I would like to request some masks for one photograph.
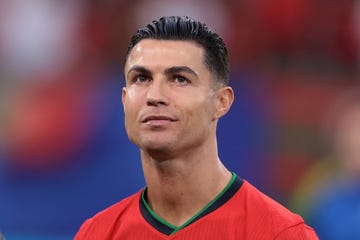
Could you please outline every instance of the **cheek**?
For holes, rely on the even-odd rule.
[[[132,105],[128,104],[130,105],[125,105],[125,123],[128,125],[134,125],[137,119],[138,113],[137,107],[133,104]]]
[[[140,92],[135,90],[137,89],[133,88],[135,87],[129,86],[131,87],[127,87],[126,90],[126,95],[125,99],[128,100],[134,99],[137,92]]]
[[[199,121],[198,124],[202,123],[206,125],[207,125],[213,120],[214,116],[214,107],[210,100],[206,99],[201,99],[201,100],[197,102],[198,103],[192,105],[192,111],[189,112],[189,117],[196,119],[196,121]]]
[[[128,115],[134,114],[142,103],[143,99],[145,99],[142,92],[138,90],[135,88],[129,87],[126,92],[126,94],[123,99],[123,103],[125,114]]]
[[[123,104],[125,121],[125,127],[128,128],[136,122],[137,113],[138,109],[135,102],[134,102],[132,98],[126,97],[126,98]]]

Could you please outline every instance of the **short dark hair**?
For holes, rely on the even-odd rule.
[[[144,39],[173,40],[187,40],[196,42],[205,49],[204,63],[211,72],[215,74],[221,84],[227,85],[229,80],[229,69],[227,55],[227,50],[224,42],[219,35],[208,28],[206,24],[186,16],[170,16],[168,17],[162,17],[158,20],[154,20],[149,24],[142,28],[138,29],[135,35],[132,36],[125,59],[125,63],[129,55],[134,46],[139,42]]]

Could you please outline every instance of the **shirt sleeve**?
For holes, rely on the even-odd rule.
[[[79,230],[76,234],[74,238],[74,240],[78,240],[87,239],[87,233],[90,226],[92,222],[92,221],[91,217],[90,219],[87,219],[81,226]]]
[[[316,234],[314,229],[308,226],[304,223],[301,223],[291,227],[287,228],[278,234],[274,239],[275,240],[290,240],[288,239],[297,240],[319,240],[318,236]]]

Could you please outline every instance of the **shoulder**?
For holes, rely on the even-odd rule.
[[[104,234],[116,224],[123,215],[128,214],[132,214],[135,210],[138,205],[139,200],[141,195],[141,191],[138,192],[122,200],[99,212],[92,217],[86,220],[81,226],[75,237],[76,240],[83,239],[87,239],[87,236],[101,235]]]
[[[300,216],[294,213],[289,210],[284,206],[259,190],[248,182],[245,180],[242,189],[240,189],[240,193],[247,208],[246,210],[260,212],[265,215],[271,216],[272,219],[278,221],[294,222],[295,223],[301,222],[304,220]]]
[[[316,235],[313,229],[305,224],[303,218],[299,215],[292,212],[288,209],[259,190],[248,182],[246,180],[238,193],[239,201],[243,202],[243,210],[247,216],[247,220],[252,226],[253,231],[258,233],[262,232],[266,235],[272,235],[274,239],[287,239],[281,236],[289,236],[289,234],[294,237],[291,239],[303,239],[301,238],[295,238],[295,236],[309,236],[306,234],[312,234]],[[316,238],[303,238],[306,239],[318,239]],[[257,227],[261,225],[261,228]]]

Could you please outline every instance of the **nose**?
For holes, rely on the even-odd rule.
[[[160,80],[156,80],[154,79],[148,89],[147,96],[147,105],[150,106],[168,105],[168,101],[169,101],[166,95],[167,94],[166,91],[165,86],[166,88],[164,81]]]

